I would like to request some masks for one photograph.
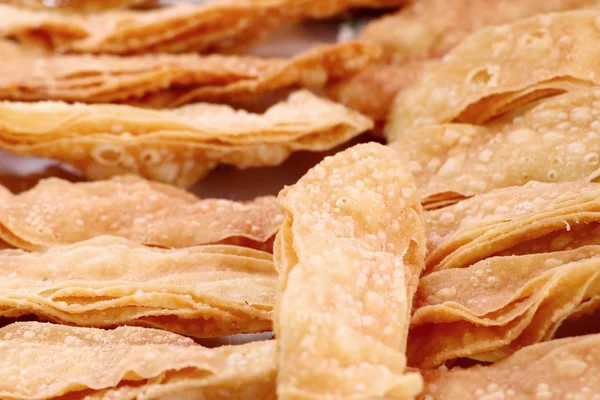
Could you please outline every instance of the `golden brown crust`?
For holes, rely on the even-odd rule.
[[[419,80],[425,64],[442,57],[468,35],[484,27],[513,22],[519,19],[545,13],[596,6],[596,0],[494,0],[421,0],[413,2],[394,14],[386,16],[369,23],[359,35],[358,39],[383,46],[385,63],[371,67],[360,73],[357,77],[346,79],[331,89],[333,98],[366,115],[381,123],[385,122],[391,109],[395,95]]]
[[[420,399],[447,400],[475,400],[487,396],[491,398],[533,398],[537,399],[570,398],[591,398],[600,391],[600,382],[597,378],[600,371],[600,353],[599,348],[600,334],[556,340],[524,348],[505,360],[489,366],[477,366],[466,369],[456,368],[449,371],[445,369],[424,370],[423,374],[426,382],[425,391]]]
[[[408,353],[410,362],[421,367],[434,367],[454,359],[466,357],[489,362],[501,360],[524,346],[551,339],[563,322],[586,307],[586,312],[593,311],[598,305],[590,305],[590,299],[599,297],[600,246],[577,247],[573,250],[514,256],[491,257],[466,268],[446,270],[435,272],[421,279],[415,300],[415,311],[412,321]],[[596,236],[596,243],[600,242],[600,237]]]
[[[300,150],[323,151],[343,143],[372,127],[372,122],[367,118],[342,106],[320,98],[307,91],[299,91],[259,115],[226,106],[198,103],[171,110],[150,110],[122,105],[90,105],[55,102],[30,103],[0,102],[0,147],[19,154],[53,158],[70,164],[92,179],[102,179],[119,174],[134,173],[151,179],[188,187],[204,176],[219,163],[229,164],[242,168],[258,166],[277,165],[287,158],[291,152]]]
[[[275,261],[280,277],[275,324],[279,352],[278,395],[280,399],[369,398],[411,399],[420,391],[420,378],[414,374],[405,374],[405,348],[412,298],[424,259],[424,230],[420,206],[412,177],[400,164],[396,155],[381,145],[372,143],[353,147],[328,158],[311,170],[294,185],[283,190],[278,197],[287,215],[275,243]]]
[[[147,11],[118,10],[88,15],[65,14],[26,10],[6,5],[0,6],[0,19],[5,22],[0,29],[0,36],[17,38],[22,41],[39,45],[62,52],[88,53],[135,54],[157,52],[176,53],[195,51],[204,53],[215,52],[234,52],[242,50],[258,42],[280,26],[307,18],[321,18],[336,14],[352,7],[387,7],[402,4],[406,0],[310,0],[306,1],[290,0],[221,0],[200,4],[183,4]]]
[[[587,182],[547,183],[530,182],[526,185],[495,190],[485,194],[475,196],[452,206],[427,212],[429,253],[426,261],[428,271],[466,267],[486,258],[503,252],[510,254],[512,249],[517,248],[525,243],[546,237],[551,238],[553,233],[569,231],[588,224],[597,222],[600,217],[600,202],[598,198],[600,184]],[[518,254],[527,254],[526,249],[521,249]],[[553,247],[552,251],[561,249]]]
[[[10,375],[14,379],[3,379],[0,383],[0,397],[7,399],[42,398],[56,398],[64,395],[90,399],[155,399],[168,397],[215,400],[235,399],[240,400],[263,399],[274,400],[275,378],[275,344],[271,342],[260,342],[209,349],[196,345],[191,339],[171,333],[153,329],[130,327],[121,327],[114,330],[79,328],[32,322],[13,324],[0,329],[0,352],[5,356],[0,359],[0,368],[4,371],[23,371]]]
[[[19,250],[5,250],[0,253],[0,268],[6,276],[0,285],[0,316],[10,318],[33,314],[48,320],[71,325],[108,328],[123,325],[134,325],[160,328],[194,337],[212,337],[232,334],[269,331],[271,327],[271,314],[275,298],[276,274],[268,253],[231,245],[216,245],[167,250],[146,247],[121,238],[104,236],[70,245],[56,247],[41,253],[30,253]]]
[[[72,102],[99,103],[119,102],[154,108],[174,107],[197,101],[234,102],[258,102],[259,97],[278,90],[302,87],[318,88],[357,72],[377,59],[380,54],[378,46],[355,42],[318,46],[290,59],[266,59],[249,56],[228,56],[218,55],[202,56],[194,54],[169,55],[165,54],[124,57],[113,56],[59,55],[32,58],[29,54],[20,55],[14,49],[0,66],[0,98],[10,100],[36,101],[41,100],[62,100]]]
[[[596,181],[600,173],[600,127],[594,115],[600,113],[600,90],[593,88],[567,93],[543,100],[531,107],[523,107],[486,125],[456,124],[432,125],[407,131],[400,140],[391,145],[403,158],[408,160],[411,171],[415,176],[425,204],[434,205],[452,200],[456,201],[503,187],[522,185],[530,181],[551,182],[563,182],[583,180]]]
[[[0,4],[7,4],[23,8],[39,10],[46,10],[82,12],[96,12],[109,9],[137,7],[147,7],[154,6],[159,2],[156,0],[72,0],[57,0],[52,2],[41,0],[0,0]]]
[[[182,190],[132,176],[114,178],[110,180],[86,183],[72,183],[58,179],[45,179],[34,188],[18,195],[4,193],[0,202],[0,238],[13,246],[28,250],[40,250],[44,248],[79,242],[103,235],[119,236],[140,244],[168,248],[180,248],[215,243],[235,243],[270,251],[271,241],[283,220],[283,216],[274,197],[262,197],[246,203],[215,199],[200,199]]]
[[[449,122],[462,122],[480,124],[538,99],[595,85],[600,75],[598,64],[587,48],[587,43],[594,42],[600,34],[596,24],[600,11],[594,10],[581,10],[543,15],[502,26],[482,29],[465,39],[439,62],[429,67],[418,83],[398,96],[390,116],[390,123],[386,128],[386,135],[392,140],[398,139],[410,128]]]

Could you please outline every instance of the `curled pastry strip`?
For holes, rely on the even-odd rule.
[[[410,160],[409,166],[422,192],[424,206],[431,208],[499,188],[522,185],[529,181],[562,182],[585,180],[597,180],[600,173],[600,123],[597,116],[600,112],[600,90],[593,88],[567,93],[543,100],[531,108],[517,110],[484,126],[464,124],[452,124],[432,125],[407,131],[392,147],[398,151],[404,159]]]
[[[110,9],[137,7],[151,7],[157,5],[158,1],[154,0],[61,0],[50,2],[42,0],[2,0],[1,3],[23,8],[42,10],[68,11],[79,12],[95,12]]]
[[[600,220],[600,184],[587,182],[547,183],[531,182],[524,186],[500,189],[476,196],[449,207],[427,212],[429,253],[426,262],[428,272],[452,268],[466,267],[490,256],[501,254],[526,254],[533,251],[542,251],[539,243],[548,240],[546,247],[551,247],[551,251],[563,250],[569,245],[569,241],[549,241],[560,234],[588,227],[595,227]],[[590,244],[597,244],[597,237],[588,237]]]
[[[366,69],[353,76],[331,85],[328,89],[328,94],[338,101],[372,118],[379,123],[385,122],[396,94],[402,91],[419,79],[426,65],[442,57],[466,36],[484,27],[508,23],[535,15],[572,9],[597,6],[596,0],[496,0],[492,2],[485,0],[418,0],[410,3],[395,14],[387,15],[369,23],[358,36],[359,40],[377,44],[384,48],[384,58],[383,62]]]
[[[334,15],[352,7],[387,7],[402,4],[405,0],[224,0],[195,4],[180,4],[143,12],[132,10],[117,10],[87,15],[66,14],[22,9],[7,5],[0,5],[0,20],[4,21],[0,29],[0,36],[37,44],[59,52],[124,54],[201,52],[235,52],[243,50],[260,41],[280,26],[308,18],[320,18]]]
[[[482,29],[465,38],[440,61],[430,66],[419,82],[398,96],[390,114],[390,123],[386,128],[387,137],[393,141],[399,139],[410,128],[449,122],[484,123],[495,117],[542,98],[599,84],[600,75],[599,64],[587,46],[600,38],[600,33],[596,21],[600,15],[600,10],[587,9],[542,15],[501,26]]]
[[[262,332],[271,329],[271,314],[275,300],[276,274],[269,254],[256,250],[230,245],[214,245],[168,250],[145,247],[120,238],[104,236],[72,245],[56,247],[40,253],[30,253],[19,250],[3,250],[0,254],[0,269],[4,278],[0,284],[0,316],[10,318],[33,314],[52,321],[72,325],[96,327],[113,327],[121,325],[134,325],[160,328],[196,337],[212,337],[238,333]]]
[[[278,342],[278,395],[280,399],[365,398],[381,397],[403,399],[413,398],[422,389],[419,374],[405,373],[405,347],[413,295],[424,260],[424,229],[420,205],[413,179],[393,151],[379,144],[367,144],[356,146],[328,158],[311,170],[294,185],[283,190],[278,197],[286,213],[286,218],[275,242],[275,261],[280,277],[275,320],[275,329]]]
[[[527,255],[491,257],[466,268],[446,270],[435,272],[421,279],[415,299],[415,310],[412,321],[408,353],[410,364],[422,367],[434,367],[454,359],[466,357],[486,361],[496,361],[506,357],[522,347],[551,339],[564,321],[574,315],[592,311],[597,308],[597,299],[600,294],[600,245],[581,247],[573,250]]]
[[[275,399],[275,345],[273,341],[259,342],[210,349],[197,345],[191,339],[168,332],[148,328],[130,327],[120,327],[114,330],[69,327],[45,323],[26,322],[12,324],[0,329],[0,370],[6,373],[0,383],[0,397],[7,399],[55,398],[65,396],[94,399],[155,399],[173,396],[178,398],[229,399],[249,400],[254,399]]]
[[[143,180],[134,176],[126,176],[103,181],[74,183],[53,178],[44,180],[32,189],[17,195],[5,191],[0,194],[0,238],[9,244],[27,250],[38,250],[59,245],[75,243],[103,235],[119,236],[140,244],[168,248],[178,248],[217,243],[237,244],[271,251],[271,241],[283,221],[283,216],[274,197],[262,197],[249,202],[239,202],[216,199],[200,199],[185,191],[162,184]]]
[[[125,57],[112,56],[68,55],[31,56],[27,53],[14,55],[15,49],[0,49],[0,54],[8,54],[0,66],[0,99],[29,101],[40,100],[58,100],[97,103],[119,102],[152,107],[173,107],[197,101],[257,102],[257,96],[292,87],[320,87],[330,81],[335,81],[358,71],[378,58],[380,52],[378,46],[357,42],[315,47],[291,59],[267,59],[249,56],[239,56],[183,54],[161,54]]]
[[[30,103],[0,102],[0,146],[14,153],[52,158],[71,164],[91,179],[102,179],[119,174],[134,173],[152,179],[187,187],[204,176],[220,162],[243,168],[258,166],[277,165],[287,158],[291,152],[302,150],[320,151],[330,149],[373,127],[371,120],[342,106],[318,97],[305,90],[292,93],[288,99],[276,104],[260,115],[240,110],[235,110],[229,106],[197,103],[171,110],[152,110],[122,105],[92,105],[51,102]]]
[[[570,398],[579,398],[594,399],[596,394],[600,392],[600,382],[597,378],[600,373],[600,334],[555,340],[523,348],[507,359],[488,366],[476,366],[468,369],[454,368],[450,370],[442,369],[422,370],[426,383],[422,399],[442,400],[473,400],[485,398],[533,398],[537,399]]]

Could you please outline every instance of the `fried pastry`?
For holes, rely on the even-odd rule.
[[[600,107],[600,90],[593,88],[567,93],[543,100],[531,108],[520,109],[484,126],[465,124],[451,124],[433,125],[410,130],[391,146],[398,151],[404,159],[410,160],[410,167],[422,192],[423,202],[427,208],[436,207],[438,203],[453,199],[458,200],[499,188],[522,185],[529,181],[562,182],[585,180],[596,181],[600,175]]]
[[[549,244],[559,232],[566,233],[585,225],[599,223],[600,213],[600,184],[584,182],[552,183],[531,182],[524,186],[500,189],[470,198],[452,206],[425,213],[428,227],[428,244],[429,252],[426,262],[428,272],[452,268],[466,267],[490,256],[498,254],[511,254],[518,248],[520,254],[527,254],[526,248],[531,251],[534,243],[547,240]],[[558,245],[552,250],[563,250]]]
[[[294,185],[283,190],[278,197],[287,214],[275,244],[275,261],[280,277],[275,316],[275,330],[278,341],[278,395],[280,399],[367,398],[411,399],[422,389],[419,374],[405,373],[405,347],[413,295],[424,260],[424,229],[420,205],[413,179],[394,152],[379,144],[372,143],[356,146],[328,158],[312,169]]]
[[[387,7],[403,4],[405,0],[224,0],[208,2],[204,4],[180,4],[148,11],[119,10],[87,15],[66,14],[22,9],[6,5],[0,6],[0,20],[4,21],[0,28],[0,37],[18,38],[21,42],[36,44],[60,52],[127,54],[154,53],[177,53],[195,51],[204,53],[215,52],[235,52],[243,50],[260,41],[278,27],[308,18],[320,18],[334,15],[352,7]]]
[[[328,94],[334,99],[372,118],[378,123],[386,120],[395,95],[419,79],[428,61],[440,59],[467,35],[487,26],[507,23],[538,14],[595,6],[599,3],[595,0],[496,0],[492,1],[484,0],[420,0],[413,2],[394,14],[382,17],[368,24],[357,39],[381,45],[384,50],[384,62],[361,71],[355,76],[334,84],[329,89]]]
[[[155,0],[71,0],[55,0],[50,2],[46,0],[0,0],[0,4],[7,4],[19,7],[32,9],[65,11],[82,12],[96,12],[109,9],[137,7],[148,7],[156,5],[159,2]]]
[[[0,268],[4,277],[0,283],[0,316],[8,318],[31,315],[65,324],[95,327],[115,327],[121,325],[134,325],[160,328],[194,337],[213,337],[237,333],[263,332],[271,329],[271,313],[274,305],[277,276],[269,253],[242,247],[227,245],[211,245],[170,250],[145,247],[122,238],[103,236],[71,245],[55,247],[40,253],[31,253],[20,250],[4,250],[0,252]]]
[[[505,360],[488,366],[476,366],[468,369],[454,368],[450,370],[444,369],[422,370],[426,383],[421,399],[438,400],[469,400],[514,398],[519,399],[596,399],[600,390],[600,382],[597,378],[600,373],[600,334],[561,339],[526,347]]]
[[[284,161],[291,152],[300,150],[323,151],[341,144],[372,127],[371,120],[342,106],[320,98],[307,91],[298,91],[260,115],[222,105],[195,104],[172,110],[150,110],[122,105],[100,105],[68,104],[60,102],[23,103],[13,102],[0,102],[0,147],[17,154],[51,158],[70,164],[91,179],[102,179],[119,174],[134,173],[147,178],[181,186],[190,186],[221,162],[241,168],[276,165]]]
[[[415,310],[412,320],[408,351],[409,363],[421,367],[433,367],[458,358],[471,358],[489,362],[501,360],[524,346],[551,339],[560,325],[584,306],[589,313],[598,304],[595,300],[600,294],[600,246],[594,245],[565,251],[515,256],[503,256],[488,258],[466,268],[446,270],[435,272],[421,279],[415,299]]]
[[[276,347],[273,341],[258,342],[210,349],[197,345],[190,339],[171,333],[153,329],[134,327],[122,327],[108,331],[90,328],[78,328],[44,323],[27,322],[12,324],[0,329],[0,370],[2,374],[0,381],[0,398],[14,400],[68,398],[90,399],[153,399],[178,398],[215,400],[226,399],[248,400],[261,399],[275,399]]]
[[[392,109],[386,134],[392,141],[397,139],[410,128],[442,123],[457,122],[480,124],[538,99],[599,84],[600,70],[594,52],[589,52],[588,45],[600,38],[600,30],[596,24],[600,11],[590,9],[542,15],[503,26],[482,29],[466,38],[435,65],[431,65],[419,82],[399,95]]]
[[[248,56],[228,56],[218,55],[202,56],[195,54],[165,54],[122,57],[114,56],[66,55],[52,55],[44,57],[32,57],[28,54],[10,56],[0,64],[0,99],[34,101],[41,100],[61,100],[73,102],[98,103],[119,102],[157,108],[174,107],[196,101],[239,101],[246,98],[248,102],[257,101],[256,97],[273,91],[297,87],[320,87],[329,81],[335,81],[356,72],[375,60],[380,54],[378,46],[357,42],[351,42],[342,44],[319,46],[288,60],[284,59],[266,59]]]
[[[249,202],[239,202],[217,199],[200,199],[185,191],[155,182],[149,182],[134,176],[125,176],[104,181],[73,183],[55,178],[45,179],[32,189],[18,195],[13,195],[5,191],[0,194],[0,239],[16,247],[33,251],[55,246],[80,242],[97,236],[108,235],[119,236],[140,244],[165,248],[181,248],[215,243],[236,244],[270,251],[272,239],[284,220],[275,197],[262,197]]]

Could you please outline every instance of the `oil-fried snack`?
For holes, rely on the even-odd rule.
[[[102,179],[119,174],[132,173],[151,179],[183,186],[189,186],[204,176],[219,163],[230,164],[240,168],[273,165],[283,162],[291,152],[300,150],[323,151],[343,143],[372,127],[372,120],[342,106],[318,97],[307,91],[303,90],[294,93],[286,100],[276,104],[262,114],[255,114],[225,106],[199,103],[172,110],[150,110],[122,105],[100,105],[68,104],[60,102],[23,103],[15,102],[0,102],[0,147],[17,154],[52,158],[70,164],[92,179]]]
[[[213,337],[237,333],[263,332],[271,329],[271,314],[274,306],[277,278],[270,254],[260,251],[232,245],[210,245],[180,249],[162,249],[146,247],[121,238],[104,236],[71,245],[56,247],[40,253],[32,253],[21,250],[3,250],[0,254],[0,268],[3,278],[0,284],[0,316],[10,318],[26,315],[34,315],[56,322],[73,325],[97,327],[113,327],[123,325],[134,325],[160,328],[194,337]]]
[[[335,45],[319,46],[288,60],[284,59],[266,59],[248,56],[236,56],[184,54],[176,55],[163,54],[125,57],[78,55],[57,55],[33,58],[28,55],[9,57],[0,64],[0,98],[12,100],[59,100],[91,103],[122,102],[155,107],[173,107],[199,100],[220,101],[240,100],[240,96],[253,96],[291,87],[320,87],[332,80],[337,80],[356,72],[375,60],[380,54],[379,47],[358,42],[351,42]]]
[[[17,196],[4,191],[0,196],[0,238],[13,246],[27,250],[41,250],[48,247],[79,242],[98,236],[107,235],[119,236],[140,244],[168,248],[180,248],[217,243],[236,244],[270,251],[272,239],[283,221],[283,216],[275,198],[270,196],[258,198],[249,202],[238,202],[221,199],[200,199],[182,190],[163,184],[148,181],[132,176],[114,178],[106,181],[73,183],[53,178],[43,180],[34,188]]]
[[[390,107],[398,92],[417,80],[421,75],[426,64],[422,62],[414,62],[403,65],[385,64],[375,64],[368,67],[351,77],[329,85],[325,89],[327,95],[331,98],[370,117],[376,122],[383,123],[387,118]]]
[[[439,271],[422,278],[416,295],[408,349],[409,363],[425,368],[437,366],[451,360],[464,357],[487,361],[496,361],[505,357],[522,347],[552,338],[560,325],[571,315],[578,312],[580,307],[585,304],[588,312],[592,310],[588,301],[600,295],[600,246],[587,246],[573,250],[529,255],[494,257],[486,259],[466,268]]]
[[[286,218],[275,242],[275,261],[280,277],[274,325],[278,343],[278,395],[280,399],[367,398],[411,399],[422,389],[419,374],[405,374],[405,348],[413,294],[423,265],[425,249],[421,207],[412,176],[401,164],[397,154],[381,145],[372,143],[356,146],[328,158],[311,170],[294,185],[283,190],[278,197],[286,212]]]
[[[419,79],[424,68],[425,61],[439,59],[467,35],[486,26],[502,24],[538,14],[598,5],[596,0],[495,0],[491,2],[487,0],[419,0],[411,3],[395,14],[383,17],[368,24],[358,37],[361,40],[382,45],[386,62],[361,71],[356,77],[344,80],[329,89],[329,94],[336,100],[380,122],[386,120],[395,95]]]
[[[394,14],[385,16],[368,24],[358,37],[362,40],[379,44],[384,48],[386,58],[395,64],[441,58],[464,38],[470,34],[485,27],[509,23],[539,14],[597,6],[597,0],[496,0],[491,2],[487,0],[420,0],[410,4]]]
[[[9,325],[0,329],[0,369],[2,373],[0,381],[0,397],[4,399],[43,399],[68,397],[82,399],[137,399],[180,398],[213,400],[222,399],[250,400],[257,399],[275,399],[276,347],[273,341],[257,342],[234,346],[227,346],[210,349],[195,344],[191,339],[168,332],[148,328],[122,327],[109,331],[91,328],[80,328],[33,322],[24,322]]]
[[[0,0],[0,4],[9,4],[14,6],[32,9],[55,10],[65,11],[64,10],[79,12],[97,12],[103,10],[119,8],[140,7],[147,7],[156,5],[157,0],[91,0],[54,0],[50,1],[44,0]]]
[[[500,189],[470,198],[452,206],[425,213],[428,227],[428,242],[429,253],[425,263],[428,272],[445,269],[466,267],[490,256],[502,253],[511,254],[513,249],[534,240],[543,241],[545,236],[548,240],[554,239],[553,233],[569,231],[583,225],[600,222],[600,184],[584,182],[550,183],[531,182],[524,186]],[[519,254],[527,254],[521,246]]]
[[[527,347],[522,349],[507,359],[489,366],[476,366],[468,369],[454,368],[450,370],[444,369],[422,370],[426,384],[421,400],[440,400],[523,399],[547,400],[554,399],[597,399],[600,392],[600,334],[555,340]]]
[[[197,4],[180,4],[160,9],[142,12],[129,10],[109,11],[103,13],[87,15],[61,14],[50,12],[27,10],[5,5],[0,6],[0,20],[4,21],[0,29],[0,36],[14,38],[26,43],[31,42],[61,52],[128,54],[141,53],[176,53],[190,51],[207,52],[233,52],[242,50],[258,42],[279,26],[308,18],[319,18],[333,15],[352,7],[384,7],[402,4],[405,0],[224,0]]]
[[[600,90],[595,88],[567,93],[544,100],[532,108],[512,113],[485,126],[462,124],[451,124],[433,125],[408,131],[392,147],[401,153],[402,158],[410,161],[410,168],[422,192],[423,202],[427,205],[452,199],[457,200],[499,188],[522,185],[529,181],[558,182],[585,180],[597,180],[600,175]]]
[[[482,29],[467,37],[439,62],[429,67],[419,83],[399,94],[392,109],[386,135],[392,140],[397,140],[408,128],[448,122],[484,123],[497,116],[540,98],[595,85],[600,82],[600,65],[594,52],[588,51],[589,43],[593,43],[600,38],[600,30],[596,22],[600,14],[599,10],[590,9],[542,15],[503,26]]]

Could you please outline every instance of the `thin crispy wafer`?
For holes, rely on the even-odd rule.
[[[157,0],[91,0],[58,0],[49,2],[44,0],[0,0],[0,4],[8,4],[19,7],[31,9],[48,10],[83,12],[97,12],[103,10],[119,8],[142,7],[156,6]]]
[[[589,300],[600,295],[600,246],[585,246],[574,250],[518,256],[493,257],[479,262],[467,268],[446,270],[435,272],[421,279],[415,300],[408,352],[409,362],[420,367],[433,367],[454,359],[465,357],[488,361],[496,361],[505,357],[522,347],[552,338],[558,328],[569,316],[578,312],[580,307],[585,304],[588,312],[592,309]]]
[[[545,237],[552,239],[552,233],[569,231],[581,225],[598,222],[600,217],[600,184],[583,182],[555,183],[545,183],[531,182],[524,186],[500,189],[481,195],[476,196],[449,207],[427,212],[426,217],[428,224],[428,247],[430,251],[426,260],[427,270],[431,271],[468,266],[487,257],[504,252],[510,254],[512,249],[535,239],[541,240]]]
[[[259,342],[208,349],[196,344],[190,339],[171,333],[153,329],[133,327],[122,327],[108,331],[90,328],[79,328],[43,323],[25,322],[12,324],[0,329],[0,369],[2,373],[0,381],[0,396],[4,399],[43,399],[60,397],[94,399],[118,399],[201,398],[209,400],[218,399],[275,399],[275,343],[271,341]]]
[[[45,179],[29,191],[16,195],[4,192],[0,199],[0,238],[13,246],[27,250],[40,250],[47,247],[74,243],[102,235],[112,235],[122,237],[137,243],[166,248],[180,248],[215,243],[234,243],[270,251],[271,241],[284,218],[274,197],[262,197],[249,202],[239,202],[217,199],[200,199],[185,191],[155,182],[149,182],[133,176],[114,178],[106,181],[73,183],[55,178]]]
[[[405,374],[405,346],[413,294],[423,265],[424,250],[424,230],[420,205],[412,176],[401,166],[397,154],[381,145],[372,143],[356,146],[328,158],[311,170],[294,185],[283,190],[278,197],[286,212],[286,218],[276,239],[275,258],[280,277],[275,323],[279,351],[278,396],[283,399],[334,398],[413,398],[421,389],[419,374]]]
[[[196,51],[205,53],[212,52],[232,52],[241,50],[261,40],[277,27],[307,18],[321,18],[336,14],[352,7],[383,7],[403,4],[405,0],[235,0],[225,0],[196,4],[180,4],[160,9],[142,12],[129,10],[120,10],[88,15],[60,14],[49,12],[27,10],[5,5],[0,7],[0,20],[4,21],[0,29],[0,36],[17,38],[24,42],[32,42],[62,52],[128,54],[158,52],[177,52]]]
[[[248,56],[236,56],[184,54],[176,55],[163,54],[125,57],[78,55],[55,55],[33,58],[27,55],[8,57],[0,66],[0,98],[12,100],[59,100],[91,103],[118,102],[155,107],[173,107],[196,101],[239,101],[241,96],[255,96],[281,89],[297,87],[320,87],[330,81],[335,81],[358,71],[376,59],[380,54],[378,46],[355,42],[334,45],[318,46],[290,59],[266,59]]]
[[[80,326],[111,327],[122,325],[134,325],[156,327],[196,337],[213,337],[237,333],[267,332],[271,327],[271,313],[274,305],[277,276],[269,253],[231,245],[212,245],[169,250],[145,247],[122,238],[103,236],[72,245],[56,247],[40,253],[31,253],[20,250],[3,250],[0,254],[0,269],[4,278],[0,284],[0,316],[10,318],[33,314],[52,321]]]
[[[550,341],[524,348],[505,360],[488,366],[476,366],[468,369],[454,368],[450,370],[442,369],[422,370],[427,385],[421,399],[465,400],[486,399],[537,399],[541,400],[558,399],[596,399],[600,389],[600,382],[597,378],[600,373],[600,335],[589,335]]]
[[[14,153],[52,158],[71,164],[91,179],[101,179],[125,173],[134,173],[152,179],[187,187],[204,176],[219,163],[230,164],[240,168],[280,164],[293,151],[303,150],[320,151],[330,149],[371,128],[371,120],[342,106],[320,98],[307,91],[297,91],[286,100],[276,104],[262,114],[255,114],[225,106],[199,103],[172,110],[150,110],[122,105],[92,105],[51,102],[30,103],[0,102],[0,146]]]
[[[446,124],[429,126],[408,131],[393,146],[404,159],[410,160],[411,171],[415,176],[425,204],[433,203],[452,198],[457,200],[504,187],[522,185],[532,180],[544,182],[559,182],[583,180],[597,180],[600,174],[600,122],[598,118],[600,114],[600,89],[592,89],[572,92],[546,99],[532,108],[512,113],[485,126],[462,124]]]
[[[381,45],[384,50],[385,62],[362,71],[355,77],[344,80],[331,88],[329,94],[338,101],[369,116],[380,123],[386,120],[395,95],[420,78],[426,61],[439,59],[470,33],[487,26],[512,22],[533,15],[597,5],[596,0],[495,0],[491,2],[486,0],[420,0],[413,2],[394,14],[382,17],[368,24],[358,37],[358,39]]]
[[[430,66],[419,82],[399,95],[392,110],[386,133],[392,141],[398,138],[409,128],[441,123],[455,122],[482,123],[537,99],[598,84],[600,77],[599,63],[594,52],[588,49],[589,44],[600,38],[600,31],[596,24],[600,11],[590,9],[542,15],[502,26],[483,29],[467,37],[439,62]]]

